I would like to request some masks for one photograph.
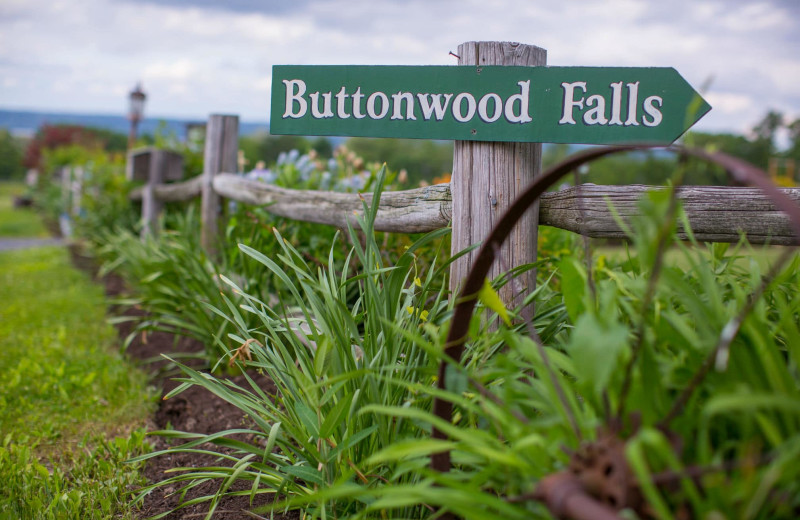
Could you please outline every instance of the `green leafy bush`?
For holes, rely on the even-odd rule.
[[[361,500],[326,498],[325,491],[346,483],[368,493],[388,482],[418,482],[421,466],[368,465],[375,451],[397,446],[398,439],[413,438],[423,448],[429,433],[415,419],[364,412],[372,407],[426,409],[432,404],[428,391],[435,382],[441,339],[448,317],[446,274],[449,262],[437,267],[435,259],[422,271],[416,255],[450,231],[445,229],[423,236],[389,264],[372,228],[382,185],[377,183],[373,208],[365,208],[365,217],[359,221],[362,233],[348,229],[353,244],[342,272],[335,271],[334,244],[325,267],[308,262],[300,252],[276,233],[281,252],[271,258],[243,244],[240,249],[283,282],[278,307],[249,294],[230,279],[224,279],[245,302],[237,306],[226,296],[226,306],[213,310],[237,329],[230,337],[240,346],[223,359],[267,373],[277,386],[275,395],[267,395],[254,383],[247,389],[182,366],[186,379],[171,395],[177,394],[191,384],[198,384],[242,409],[255,422],[252,429],[220,432],[210,436],[171,431],[154,433],[189,441],[169,451],[194,450],[207,441],[233,449],[225,458],[233,464],[230,468],[214,467],[212,476],[220,480],[219,495],[209,498],[213,507],[235,479],[252,481],[251,494],[278,493],[292,499],[285,507],[305,507],[314,516],[345,516],[357,514],[365,508]],[[190,469],[153,486],[186,485],[210,476],[211,468]],[[242,432],[253,435],[258,441],[249,445],[233,438]],[[473,362],[478,364],[492,353],[476,351]],[[554,316],[551,308],[537,324],[544,330],[549,316]],[[406,513],[418,516],[420,505],[414,504]],[[254,326],[246,315],[258,318]]]
[[[488,326],[499,309],[490,289],[481,294],[484,309],[474,316],[464,361],[448,360],[448,389],[436,390],[436,365],[444,358],[444,336],[450,315],[442,283],[443,271],[415,272],[414,246],[393,264],[383,262],[367,217],[362,223],[367,242],[355,242],[352,255],[361,265],[355,276],[308,264],[296,249],[283,242],[281,255],[271,259],[250,248],[241,248],[282,280],[297,312],[283,314],[228,279],[227,283],[246,300],[238,307],[231,302],[214,311],[237,326],[231,338],[241,346],[227,359],[266,372],[278,386],[276,395],[267,395],[257,386],[240,388],[184,366],[184,385],[199,384],[240,407],[255,423],[250,432],[259,441],[249,444],[234,440],[235,430],[206,436],[177,432],[158,432],[189,442],[167,451],[190,450],[207,441],[231,448],[225,457],[231,467],[188,469],[161,484],[189,486],[198,479],[219,478],[220,489],[212,504],[239,478],[249,481],[251,494],[272,493],[285,497],[276,508],[302,508],[309,517],[382,517],[426,518],[445,510],[466,518],[551,518],[537,487],[546,477],[568,469],[576,453],[611,445],[642,499],[624,513],[633,518],[733,518],[793,518],[800,504],[796,458],[800,452],[800,357],[800,259],[795,259],[765,285],[759,262],[744,254],[747,248],[674,243],[668,190],[652,194],[641,202],[644,216],[629,230],[632,245],[627,258],[595,264],[590,274],[577,256],[563,254],[554,278],[530,297],[538,305],[532,334],[521,322],[520,309],[502,310],[516,326]],[[452,451],[453,470],[441,475],[428,469],[433,454]],[[430,412],[435,396],[450,400],[456,409],[450,422]],[[680,266],[662,265],[664,250],[672,243],[683,253]],[[255,327],[245,322],[248,313],[261,320]],[[431,439],[433,426],[449,438]],[[346,296],[352,285],[358,290],[355,301]]]
[[[574,466],[576,459],[608,447],[616,456],[610,472],[623,471],[635,495],[624,514],[631,518],[794,518],[800,507],[796,458],[800,449],[798,363],[800,339],[800,261],[796,257],[781,272],[768,274],[742,243],[736,247],[675,243],[675,213],[670,189],[644,198],[641,217],[627,230],[631,247],[622,259],[602,257],[588,268],[581,261],[577,239],[558,231],[543,233],[542,250],[549,257],[538,263],[540,286],[526,301],[535,303],[537,313],[528,324],[521,309],[503,309],[490,284],[481,293],[479,311],[472,319],[465,358],[457,362],[445,356],[445,336],[451,315],[446,275],[449,255],[443,249],[445,230],[412,241],[377,236],[372,229],[375,206],[340,241],[335,230],[271,217],[261,208],[232,207],[225,240],[240,245],[211,260],[199,249],[192,215],[167,218],[159,238],[142,243],[132,231],[107,235],[106,260],[133,280],[153,321],[141,325],[193,335],[207,343],[210,373],[181,366],[184,382],[172,395],[195,383],[236,405],[250,417],[252,425],[207,436],[175,431],[156,432],[186,442],[168,451],[203,451],[206,441],[228,448],[217,467],[178,470],[174,476],[143,491],[170,484],[181,491],[209,478],[220,481],[219,493],[206,498],[214,508],[223,494],[275,494],[280,498],[275,510],[298,507],[310,517],[432,517],[445,510],[466,518],[550,518],[541,484]],[[296,187],[328,189],[336,186],[357,191],[374,188],[376,206],[384,180],[342,153],[327,164],[298,154],[284,154],[263,180]],[[254,383],[244,388],[214,377],[214,370],[229,364],[267,374],[277,386],[271,395]],[[452,452],[453,471],[440,474],[427,469],[433,455]],[[450,400],[456,411],[448,421],[430,412],[434,398]],[[447,389],[436,389],[438,365],[446,360]],[[228,491],[235,480],[247,480],[250,491]],[[665,262],[667,248],[677,250],[678,262]],[[448,435],[446,439],[430,438],[434,428]],[[256,441],[241,441],[244,432]],[[603,495],[608,504],[619,497]]]
[[[415,484],[396,482],[368,495],[345,485],[335,493],[362,500],[374,498],[364,515],[379,516],[420,502],[469,518],[549,518],[539,484],[547,476],[574,468],[579,456],[591,459],[594,447],[613,448],[619,456],[605,471],[626,471],[642,499],[625,513],[634,518],[794,518],[800,505],[800,475],[794,461],[800,452],[800,381],[798,377],[800,334],[800,261],[797,257],[765,286],[759,262],[715,244],[707,254],[701,245],[681,246],[686,267],[657,266],[665,245],[661,231],[669,221],[665,194],[654,193],[642,203],[645,216],[631,231],[634,253],[619,266],[594,268],[594,291],[588,284],[588,271],[572,257],[561,260],[560,281],[573,329],[539,344],[531,336],[502,329],[488,335],[471,335],[469,349],[500,341],[508,347],[480,364],[450,367],[459,373],[444,395],[456,408],[452,424],[426,410],[396,407],[371,409],[391,417],[414,418],[446,433],[451,440],[435,441],[411,454],[388,447],[370,459],[378,464],[426,466],[434,452],[453,449],[453,470],[445,474],[425,472],[426,478]],[[607,504],[618,497],[598,496]],[[366,473],[374,470],[368,465],[359,469]],[[412,441],[397,439],[399,446]],[[443,395],[430,389],[428,395]]]
[[[162,330],[195,338],[207,347],[203,355],[210,366],[239,345],[229,337],[234,325],[211,310],[226,308],[225,297],[237,308],[246,302],[241,293],[251,294],[273,306],[289,306],[297,304],[287,290],[285,280],[230,244],[241,244],[257,250],[270,259],[282,254],[285,241],[293,245],[303,260],[317,266],[323,265],[319,258],[328,259],[330,268],[337,272],[349,268],[348,245],[333,240],[339,230],[329,226],[300,222],[272,215],[264,208],[232,204],[218,257],[209,257],[199,243],[199,223],[192,204],[184,207],[184,212],[171,212],[164,218],[159,233],[143,240],[128,227],[100,228],[94,235],[101,246],[97,253],[104,263],[103,272],[120,272],[134,289],[135,296],[123,302],[142,307],[148,313],[130,336],[149,330]],[[371,188],[376,181],[379,164],[366,165],[341,154],[323,164],[295,151],[281,155],[272,169],[254,173],[253,178],[285,187],[355,191]],[[405,237],[391,238],[386,234],[379,250],[384,259],[409,247],[412,239]],[[257,316],[245,313],[242,318],[249,328],[260,323]],[[224,275],[240,287],[237,292],[222,282]],[[278,293],[285,294],[281,303],[274,297]],[[356,298],[352,288],[348,297]],[[351,240],[361,240],[355,234]]]
[[[187,380],[170,395],[176,395],[189,384],[199,384],[245,411],[254,421],[255,444],[246,444],[229,438],[243,430],[224,431],[209,437],[173,432],[158,433],[191,441],[174,450],[190,450],[207,441],[233,448],[233,467],[214,470],[221,481],[220,496],[234,479],[253,480],[252,493],[277,493],[305,497],[340,480],[355,478],[363,484],[390,478],[391,474],[359,475],[357,468],[373,451],[416,429],[412,422],[358,414],[366,404],[389,405],[415,401],[412,387],[420,381],[433,382],[436,368],[427,354],[425,338],[437,329],[426,329],[426,323],[441,323],[446,307],[443,268],[417,273],[415,251],[440,237],[446,230],[427,235],[406,250],[393,266],[386,266],[380,246],[371,230],[374,208],[361,223],[365,232],[361,238],[353,228],[348,230],[354,245],[350,252],[354,266],[345,261],[342,272],[308,263],[300,252],[276,233],[282,251],[273,259],[242,244],[241,250],[282,281],[288,297],[276,307],[245,291],[230,279],[222,278],[245,302],[238,307],[226,296],[226,307],[212,309],[236,329],[229,337],[240,345],[221,361],[235,362],[264,371],[277,385],[276,395],[266,395],[254,382],[251,388],[242,388],[182,366]],[[357,504],[346,502],[332,505],[320,501],[319,509],[335,515],[355,513]],[[156,485],[191,483],[209,468],[183,473]],[[258,326],[250,326],[243,316],[249,314],[257,318]],[[335,265],[333,245],[328,260],[330,266]]]

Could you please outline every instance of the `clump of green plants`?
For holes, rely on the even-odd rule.
[[[581,475],[601,451],[610,463],[595,467],[601,479],[619,474],[626,484],[609,492],[596,485],[592,498],[628,518],[795,518],[800,507],[796,459],[800,452],[800,325],[800,260],[781,254],[782,268],[767,271],[746,244],[705,246],[696,242],[670,188],[643,198],[640,218],[626,229],[630,245],[623,255],[583,258],[578,239],[561,232],[543,233],[544,259],[536,265],[541,285],[524,302],[535,305],[536,314],[503,307],[490,281],[481,290],[462,359],[450,359],[446,338],[455,302],[446,291],[449,256],[443,249],[447,230],[404,241],[374,234],[372,223],[386,178],[344,153],[325,163],[312,156],[289,153],[260,175],[264,182],[309,189],[374,190],[374,207],[365,206],[364,217],[344,232],[270,217],[263,208],[231,207],[226,242],[240,244],[211,259],[199,249],[191,218],[166,217],[160,237],[141,244],[136,233],[114,233],[104,254],[110,268],[119,268],[141,290],[137,300],[153,317],[142,327],[163,328],[205,340],[210,370],[199,371],[180,364],[182,383],[169,397],[198,384],[240,408],[252,421],[242,428],[206,435],[172,431],[154,432],[179,442],[165,452],[135,457],[135,462],[181,450],[215,455],[220,464],[203,468],[178,468],[170,478],[142,489],[141,495],[166,485],[180,493],[212,478],[220,484],[217,492],[206,497],[212,515],[223,495],[275,495],[276,501],[257,515],[299,508],[308,518],[433,518],[449,512],[465,518],[552,518],[557,505],[551,483]],[[249,378],[249,385],[237,385],[214,376],[232,366]],[[277,388],[270,393],[254,382],[253,370],[270,376]],[[439,416],[431,411],[436,399],[452,404],[453,415]],[[432,471],[429,464],[449,452],[449,472]],[[675,222],[689,230],[690,243],[675,242]],[[230,491],[235,481],[247,481],[247,491]],[[208,442],[227,449],[221,455],[205,448]],[[514,282],[511,273],[493,283]],[[346,172],[346,186],[335,179]]]
[[[421,273],[416,269],[415,246],[391,264],[383,262],[367,214],[361,224],[367,242],[354,242],[351,256],[360,262],[358,271],[338,273],[309,263],[284,240],[281,254],[271,258],[245,246],[242,250],[284,281],[295,312],[279,312],[229,279],[225,282],[246,301],[238,306],[230,302],[214,311],[237,327],[230,337],[240,346],[220,361],[263,371],[275,381],[278,391],[269,395],[256,385],[239,387],[183,366],[183,386],[200,385],[238,406],[253,420],[253,427],[206,436],[174,431],[156,432],[186,442],[168,451],[194,450],[207,441],[229,448],[219,467],[183,470],[158,485],[189,486],[201,479],[218,478],[219,492],[207,498],[212,509],[234,480],[247,480],[249,490],[235,494],[276,494],[278,501],[258,514],[298,507],[309,518],[428,518],[449,512],[465,518],[552,518],[543,481],[573,471],[577,460],[600,448],[613,451],[611,470],[625,473],[637,498],[600,495],[607,507],[626,499],[624,515],[631,518],[793,518],[800,507],[796,458],[800,452],[800,324],[800,258],[768,274],[743,243],[735,247],[674,242],[674,221],[686,218],[672,205],[671,190],[662,190],[642,200],[642,217],[628,231],[631,245],[626,256],[585,265],[579,254],[564,254],[530,300],[537,306],[533,320],[523,318],[522,309],[504,309],[490,285],[480,293],[463,360],[450,359],[445,353],[445,334],[452,316],[442,282],[444,265]],[[429,469],[433,455],[450,452],[452,468],[444,474]],[[453,403],[453,417],[443,418],[431,412],[436,397]],[[672,245],[681,252],[681,265],[663,264],[664,251]],[[447,387],[437,389],[439,362],[446,361]],[[245,432],[259,440],[249,444],[236,440],[233,435]],[[261,323],[249,326],[243,316],[256,315]],[[348,288],[355,286],[357,298],[348,298]],[[434,427],[446,438],[431,438]],[[553,265],[541,262],[542,272]]]
[[[89,160],[84,163],[80,207],[80,213],[75,216],[75,233],[94,244],[105,230],[115,228],[134,229],[139,218],[129,200],[130,187],[125,175],[124,157],[95,152]]]
[[[368,468],[375,452],[396,446],[399,439],[415,438],[416,448],[401,444],[412,453],[427,446],[426,432],[413,417],[383,415],[373,410],[394,407],[428,410],[441,354],[441,336],[450,315],[446,277],[449,261],[429,260],[422,271],[417,255],[449,233],[444,229],[421,237],[392,262],[387,262],[372,227],[383,183],[375,185],[374,204],[359,221],[360,229],[348,228],[352,246],[341,273],[334,268],[333,245],[326,266],[308,262],[298,250],[276,233],[281,249],[273,258],[242,244],[242,251],[283,282],[278,306],[270,305],[229,279],[224,280],[245,302],[237,306],[226,297],[226,306],[213,310],[236,328],[229,337],[239,345],[219,362],[239,365],[246,371],[255,369],[270,376],[278,390],[268,396],[255,382],[244,388],[181,365],[185,382],[169,395],[176,395],[190,385],[200,385],[240,408],[253,420],[253,428],[227,431],[208,436],[171,431],[153,433],[187,441],[169,451],[196,450],[206,441],[232,449],[224,458],[232,467],[215,467],[213,476],[221,481],[218,493],[208,497],[211,512],[224,494],[278,494],[290,499],[281,507],[302,508],[312,516],[347,517],[364,511],[364,502],[325,493],[346,483],[369,493],[389,482],[418,482],[425,464],[397,467],[386,465]],[[212,468],[189,469],[143,490],[143,494],[158,486],[190,487],[199,479],[208,477]],[[563,304],[550,309],[542,299],[544,311],[535,323],[544,331]],[[235,480],[251,481],[250,492],[228,492],[229,484]],[[243,443],[233,437],[244,432],[258,439],[253,443]],[[486,351],[474,353],[475,364],[492,354]],[[406,512],[417,516],[418,503]],[[245,315],[258,318],[254,326]],[[136,460],[162,455],[158,452]]]
[[[304,261],[320,267],[326,257],[335,271],[340,272],[347,267],[349,245],[333,240],[339,230],[329,226],[300,222],[272,215],[264,208],[230,204],[226,228],[217,256],[209,256],[199,244],[199,223],[192,205],[180,212],[172,211],[164,217],[159,232],[142,240],[136,232],[123,226],[96,233],[99,257],[104,263],[103,272],[119,272],[134,289],[134,296],[123,301],[143,308],[148,313],[131,335],[150,330],[162,330],[195,338],[207,347],[202,355],[210,366],[239,345],[229,337],[234,324],[213,312],[213,308],[225,308],[225,297],[236,307],[247,302],[241,294],[222,281],[224,276],[236,283],[241,292],[252,294],[273,306],[279,304],[274,295],[279,292],[285,294],[282,306],[295,305],[284,280],[231,244],[243,244],[271,258],[283,253],[284,241],[292,244]],[[251,178],[284,187],[356,191],[371,188],[376,182],[379,164],[364,165],[363,160],[337,153],[335,158],[325,161],[294,151],[282,154],[271,169],[252,172]],[[384,258],[409,246],[410,239],[389,240],[387,235],[380,250]],[[247,313],[242,318],[250,328],[259,324],[257,316]]]
[[[386,446],[414,425],[407,421],[363,416],[358,411],[368,403],[397,404],[413,396],[408,386],[418,381],[433,381],[436,371],[425,350],[414,338],[427,336],[426,324],[440,322],[447,307],[442,267],[423,273],[416,271],[415,251],[441,236],[445,231],[429,234],[409,248],[393,265],[386,265],[370,225],[377,205],[361,220],[363,235],[352,228],[348,229],[353,245],[341,272],[308,262],[301,253],[278,233],[274,236],[281,249],[273,258],[242,244],[242,251],[283,282],[284,293],[278,293],[279,305],[272,305],[245,291],[232,279],[222,278],[243,301],[238,307],[226,296],[226,307],[212,309],[235,328],[229,337],[239,345],[219,361],[265,372],[277,385],[276,395],[268,395],[253,381],[246,389],[181,365],[187,380],[167,397],[177,394],[191,384],[199,384],[242,409],[253,420],[253,429],[247,430],[257,441],[249,445],[231,437],[246,430],[232,430],[207,437],[178,432],[155,432],[164,435],[190,441],[173,450],[194,450],[207,441],[234,449],[225,458],[236,464],[215,470],[221,481],[219,492],[209,498],[211,511],[234,479],[252,480],[252,495],[267,493],[307,496],[344,478],[356,478],[365,485],[391,475],[357,475],[359,465],[378,447]],[[166,485],[189,486],[210,468],[184,472],[151,487]],[[356,505],[343,501],[333,506],[320,500],[319,509],[337,515],[357,512]],[[328,265],[335,266],[334,244],[328,258]],[[258,324],[250,326],[245,314],[255,317]]]
[[[42,152],[39,184],[35,192],[35,200],[40,213],[51,224],[67,220],[71,232],[92,244],[97,244],[98,238],[103,232],[113,228],[133,229],[138,219],[128,198],[130,187],[125,175],[124,155],[107,152],[100,148],[72,144],[46,149]],[[73,180],[80,189],[73,190]]]
[[[542,483],[570,474],[595,479],[598,501],[610,508],[625,505],[625,518],[794,518],[800,506],[796,458],[800,452],[800,350],[800,298],[796,290],[800,281],[800,258],[796,257],[775,273],[765,273],[743,244],[732,250],[726,245],[675,244],[683,253],[685,266],[660,265],[664,249],[674,241],[668,193],[653,193],[641,203],[644,216],[629,230],[632,246],[629,257],[616,265],[586,267],[574,256],[561,259],[558,276],[569,317],[569,329],[548,339],[499,327],[495,332],[470,334],[468,352],[501,342],[505,346],[480,364],[448,362],[453,375],[446,390],[423,389],[423,393],[450,401],[455,410],[451,421],[415,407],[367,408],[388,417],[415,418],[422,429],[436,427],[447,439],[431,439],[413,452],[396,446],[414,446],[414,438],[398,439],[395,445],[374,454],[360,470],[366,474],[383,465],[427,467],[433,454],[449,451],[453,468],[444,474],[422,469],[424,477],[414,484],[396,481],[369,493],[344,483],[327,494],[369,502],[362,517],[390,515],[419,503],[466,518],[551,518],[547,504],[559,503]],[[627,484],[604,488],[604,477],[612,476]],[[591,478],[592,461],[606,461]]]

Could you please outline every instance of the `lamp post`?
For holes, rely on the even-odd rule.
[[[141,88],[141,84],[137,84],[134,90],[129,93],[129,108],[128,119],[130,120],[131,124],[128,141],[128,149],[132,148],[135,142],[137,134],[137,126],[143,117],[144,105],[146,99],[146,95]]]

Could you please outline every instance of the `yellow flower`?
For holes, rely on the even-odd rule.
[[[419,310],[412,306],[409,306],[405,308],[409,314],[413,316],[414,315],[418,315],[419,318],[423,321],[427,321],[429,313],[427,310],[423,310],[420,312],[418,312]]]

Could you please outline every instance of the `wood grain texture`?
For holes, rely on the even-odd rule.
[[[202,184],[202,175],[194,177],[182,182],[165,184],[160,184],[153,187],[153,192],[158,199],[165,202],[187,201],[200,196]],[[141,200],[143,196],[144,187],[134,189],[130,192],[129,196],[131,200]]]
[[[219,231],[220,196],[213,190],[213,180],[216,175],[225,171],[236,171],[237,167],[238,139],[238,116],[228,115],[210,115],[207,125],[204,155],[204,167],[201,184],[201,246],[213,257],[216,253]]]
[[[151,234],[154,234],[158,228],[158,220],[163,208],[163,200],[157,197],[155,193],[156,186],[162,185],[165,179],[166,154],[164,150],[157,150],[153,149],[149,155],[149,167],[147,172],[148,178],[142,192],[142,224],[141,235],[142,239]]]
[[[797,244],[798,240],[792,231],[788,217],[780,211],[758,189],[741,187],[685,186],[678,189],[678,197],[686,214],[693,234],[699,241],[718,242],[737,242],[744,232],[750,242],[756,244]],[[573,187],[556,193],[548,193],[543,197],[540,213],[540,223],[598,238],[624,239],[625,235],[618,225],[611,208],[628,224],[641,216],[637,201],[648,191],[665,188],[639,185],[615,186],[604,186],[585,184],[580,187]],[[783,192],[800,205],[800,188],[783,188]],[[681,239],[688,238],[683,226],[679,223],[677,231]],[[584,209],[585,222],[580,211],[581,205]]]
[[[503,143],[468,141],[455,141],[454,161],[451,185],[453,204],[452,214],[453,230],[451,251],[455,253],[484,240],[501,215],[541,171],[541,144],[529,143]],[[465,42],[458,47],[459,65],[471,66],[494,65],[535,66],[546,65],[546,50],[533,46],[507,42]],[[496,261],[489,276],[494,277],[506,269],[536,261],[538,208],[533,206],[517,225],[500,251],[500,260]],[[501,290],[500,296],[507,305],[513,305],[515,292],[523,297],[535,288],[535,272],[531,271],[517,279],[515,286],[509,284]],[[455,261],[451,266],[450,290],[457,292],[472,264],[477,250]]]
[[[266,205],[265,209],[274,214],[298,220],[327,224],[339,227],[346,227],[348,221],[355,224],[354,215],[363,213],[362,200],[371,206],[372,194],[344,193],[285,189],[257,181],[247,180],[235,174],[220,174],[214,179],[213,186],[216,192],[224,197],[249,204]],[[450,219],[450,191],[447,183],[412,190],[382,193],[375,225],[375,230],[408,233],[430,231],[448,226]]]
[[[793,233],[788,218],[755,188],[704,186],[687,186],[679,189],[679,197],[695,237],[700,241],[717,242],[737,242],[743,232],[751,243],[785,245],[800,243]],[[637,202],[647,191],[665,188],[642,185],[612,186],[586,184],[543,195],[539,209],[539,224],[560,228],[595,238],[626,239],[614,216],[615,211],[623,221],[629,224],[642,215]],[[349,218],[362,212],[362,195],[354,194],[286,189],[243,178],[237,174],[221,173],[214,178],[213,187],[218,195],[243,203],[263,206],[274,214],[298,220],[343,227]],[[403,191],[382,193],[375,230],[402,233],[427,232],[449,226],[452,214],[452,203],[449,183]],[[180,183],[157,185],[153,190],[156,197],[164,201],[183,201],[199,196],[202,177],[198,176]],[[800,188],[782,188],[783,192],[800,205]],[[683,225],[678,225],[678,234],[681,239],[687,238]],[[132,199],[141,199],[142,188],[130,194]],[[363,194],[364,200],[371,204],[372,194]]]

